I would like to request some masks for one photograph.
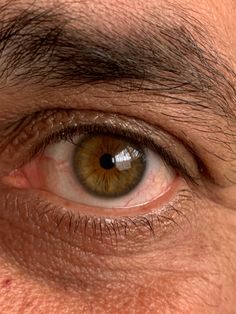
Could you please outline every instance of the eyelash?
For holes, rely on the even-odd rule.
[[[60,233],[60,226],[66,227],[66,230],[71,234],[79,232],[86,238],[91,236],[91,230],[93,236],[103,241],[104,236],[109,234],[108,240],[117,244],[118,240],[124,236],[126,238],[134,232],[134,227],[136,232],[140,231],[144,233],[146,232],[154,237],[156,236],[157,231],[160,238],[167,230],[160,229],[163,225],[166,228],[175,226],[181,229],[180,225],[177,221],[177,217],[185,220],[189,223],[189,218],[185,215],[184,210],[180,210],[174,205],[169,205],[167,206],[164,214],[149,214],[131,217],[125,216],[118,218],[93,217],[86,215],[76,215],[72,212],[68,210],[63,213],[58,214],[58,208],[50,204],[46,203],[47,204],[42,204],[43,208],[40,212],[39,216],[42,220],[43,216],[48,221],[52,221],[55,223],[55,227]],[[192,202],[192,198],[188,189],[182,189],[179,193],[179,201],[178,205],[185,202]]]
[[[184,212],[190,201],[192,201],[192,194],[189,189],[185,188],[178,191],[178,200],[172,204],[167,205],[164,215],[156,213],[152,213],[133,217],[125,217],[107,219],[103,217],[82,216],[76,215],[70,211],[60,210],[54,205],[40,198],[35,201],[40,204],[36,205],[32,204],[32,206],[37,206],[37,211],[40,217],[44,218],[48,221],[54,221],[56,228],[59,229],[63,222],[69,232],[75,232],[79,230],[85,235],[90,225],[92,234],[99,232],[102,239],[104,233],[108,234],[117,241],[117,237],[122,233],[126,237],[129,230],[142,230],[147,231],[154,235],[157,227],[159,233],[166,232],[159,226],[164,225],[178,225],[175,215],[186,218]],[[187,181],[195,182],[195,178],[185,166],[185,162],[178,159],[162,145],[158,145],[151,137],[147,133],[144,126],[144,132],[133,131],[131,127],[120,127],[110,123],[90,123],[78,122],[71,125],[69,118],[68,122],[56,123],[54,129],[60,124],[60,129],[49,135],[42,136],[42,139],[27,152],[27,157],[22,166],[45,151],[48,145],[57,143],[61,141],[68,141],[74,144],[73,137],[79,134],[107,134],[127,138],[135,143],[153,150],[156,153],[164,160],[167,165],[173,168]],[[24,203],[28,208],[29,204]]]
[[[33,150],[30,154],[30,159],[32,159],[39,154],[44,152],[44,151],[49,145],[57,143],[61,141],[67,141],[75,145],[77,144],[73,142],[73,137],[79,134],[95,134],[104,135],[104,134],[116,136],[123,138],[127,138],[135,144],[138,144],[144,147],[151,149],[161,157],[165,162],[169,166],[173,168],[185,178],[193,182],[195,178],[191,176],[184,164],[177,160],[175,156],[169,152],[163,147],[160,145],[158,145],[146,137],[141,134],[134,133],[129,130],[124,131],[124,130],[111,127],[106,127],[99,125],[82,125],[84,126],[69,127],[62,130],[58,132],[52,134],[42,140]]]

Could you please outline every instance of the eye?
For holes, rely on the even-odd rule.
[[[172,190],[176,180],[177,174],[171,167],[167,165],[159,155],[148,148],[135,143],[132,139],[106,134],[82,134],[73,137],[68,141],[61,140],[60,142],[50,145],[38,156],[34,160],[23,167],[23,171],[29,183],[30,187],[48,192],[66,201],[71,202],[75,205],[79,213],[82,211],[87,214],[91,214],[91,210],[96,215],[110,215],[114,216],[125,215],[133,215],[150,209],[150,204],[161,200],[165,194]]]
[[[121,234],[120,241],[128,237],[142,236],[144,241],[157,232],[166,232],[167,226],[179,225],[179,220],[186,216],[181,213],[187,208],[192,206],[192,190],[198,182],[199,175],[198,164],[193,155],[182,142],[164,130],[134,118],[106,113],[98,113],[94,111],[57,110],[40,113],[33,117],[16,138],[17,148],[14,144],[9,147],[8,156],[15,158],[15,150],[20,151],[12,163],[13,167],[6,171],[3,181],[9,188],[15,199],[24,204],[23,208],[31,208],[31,214],[37,216],[33,219],[45,221],[49,228],[62,224],[69,230],[77,230],[85,241],[87,236],[100,238],[109,242],[111,238],[117,242],[117,234]]]

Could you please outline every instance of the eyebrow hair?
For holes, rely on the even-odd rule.
[[[81,13],[81,23],[77,22],[78,26],[72,26],[68,18],[59,10],[51,8],[42,8],[32,5],[27,8],[13,10],[9,3],[0,8],[0,83],[8,85],[27,84],[39,84],[46,87],[66,87],[79,86],[85,84],[95,84],[104,83],[117,85],[123,90],[138,90],[155,95],[162,96],[175,103],[187,103],[194,108],[209,109],[221,115],[227,114],[235,119],[234,111],[232,106],[236,103],[236,88],[234,84],[235,74],[222,57],[217,54],[206,37],[210,37],[200,22],[197,23],[184,15],[179,15],[179,22],[174,22],[169,19],[166,20],[157,15],[150,21],[147,16],[145,20],[141,18],[127,34],[114,33],[100,30],[84,21]],[[80,21],[80,14],[76,20]]]

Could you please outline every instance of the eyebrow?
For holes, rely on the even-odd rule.
[[[216,52],[206,37],[210,37],[202,25],[182,15],[178,23],[170,20],[166,20],[157,15],[151,24],[148,18],[139,20],[127,34],[122,34],[103,31],[81,20],[76,27],[71,25],[68,18],[59,10],[36,7],[31,5],[27,8],[13,11],[11,6],[8,4],[0,8],[0,85],[16,85],[31,84],[54,88],[59,87],[74,87],[86,84],[95,84],[104,83],[118,86],[123,90],[137,90],[154,95],[162,96],[176,103],[185,103],[195,108],[213,111],[222,114],[235,117],[232,107],[236,102],[236,88],[234,84],[235,74],[224,59]],[[76,20],[80,21],[80,15]]]

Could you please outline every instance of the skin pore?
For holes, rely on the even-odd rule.
[[[1,100],[0,123],[0,313],[228,313],[235,314],[236,268],[236,90],[236,1],[231,1],[139,0],[33,1],[17,1],[0,1],[0,72]],[[107,219],[88,220],[87,216],[96,212],[96,208],[79,220],[73,213],[80,213],[79,206],[49,193],[33,193],[28,189],[21,188],[25,179],[19,169],[30,161],[31,151],[48,136],[78,124],[81,129],[90,124],[114,130],[119,128],[129,134],[145,133],[148,143],[156,142],[171,152],[185,166],[175,169],[179,176],[173,188],[155,206],[169,205],[162,216],[153,215],[147,224],[147,218],[123,218],[121,225],[109,215]],[[104,209],[100,209],[100,216],[106,216]],[[46,199],[51,205],[45,206]]]

